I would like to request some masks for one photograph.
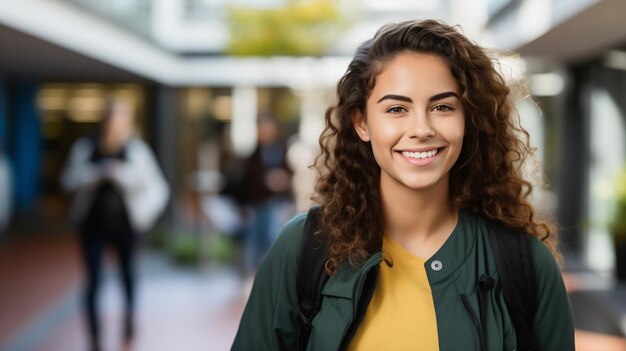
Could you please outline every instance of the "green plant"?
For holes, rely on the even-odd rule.
[[[199,239],[196,235],[189,233],[175,233],[169,238],[168,250],[174,261],[180,264],[193,264],[198,262],[200,252],[199,243]]]
[[[225,263],[230,263],[234,261],[236,257],[236,248],[231,237],[217,233],[200,235],[192,233],[173,232],[167,241],[167,250],[172,259],[178,264],[191,265],[199,263],[206,260]]]
[[[162,250],[168,254],[175,263],[183,265],[192,265],[200,263],[205,260],[227,263],[232,263],[236,258],[236,246],[232,237],[219,233],[206,233],[200,234],[175,228],[171,228],[165,225],[158,225],[149,234],[147,241],[151,248]]]
[[[166,225],[161,224],[156,226],[148,233],[147,238],[147,242],[150,247],[156,249],[162,249],[166,247],[168,238],[170,233]]]
[[[236,250],[235,245],[231,237],[218,233],[212,234],[212,238],[207,244],[207,252],[210,259],[220,262],[229,263],[233,262],[235,259]]]
[[[288,0],[284,6],[274,7],[232,6],[229,11],[230,39],[227,51],[230,55],[245,56],[271,56],[276,55],[301,56],[309,55],[318,56],[323,54],[329,45],[346,26],[346,20],[342,15],[337,1],[331,0],[319,0],[315,1],[301,0]]]

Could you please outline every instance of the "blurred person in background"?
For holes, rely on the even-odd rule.
[[[134,134],[133,107],[121,99],[112,99],[107,105],[96,136],[78,139],[71,149],[61,176],[62,187],[75,194],[70,216],[80,231],[80,239],[86,274],[85,303],[91,350],[99,350],[101,332],[98,309],[98,292],[101,282],[103,249],[108,246],[114,248],[119,265],[125,300],[124,329],[124,341],[128,346],[134,337],[135,281],[134,257],[138,234],[147,231],[165,208],[169,194],[169,189],[155,158],[148,145]]]
[[[285,158],[286,152],[286,147],[279,134],[279,126],[273,118],[264,115],[259,117],[257,128],[258,136],[258,142],[255,150],[243,163],[242,174],[235,190],[237,199],[243,209],[245,225],[243,229],[244,249],[244,272],[246,276],[252,277],[273,241],[281,225],[291,216],[290,209],[290,196],[291,174],[287,167]]]
[[[12,177],[10,164],[3,147],[2,140],[0,140],[0,235],[4,232],[10,222],[12,207]]]
[[[303,211],[309,208],[313,205],[312,196],[314,191],[316,176],[316,172],[310,165],[314,163],[319,148],[311,145],[303,140],[300,134],[294,134],[289,138],[286,158],[293,175],[291,189],[293,194],[295,209],[297,211]]]
[[[326,126],[321,136],[315,200],[321,205],[313,212],[301,213],[285,225],[258,271],[231,350],[410,350],[473,351],[530,349],[522,345],[529,341],[536,350],[574,351],[574,328],[567,294],[556,258],[556,230],[538,217],[528,198],[533,186],[521,176],[521,162],[534,153],[516,115],[509,88],[489,53],[466,38],[458,28],[430,20],[386,25],[359,47],[337,88],[337,104],[326,112]],[[526,240],[531,267],[535,309],[530,310],[529,328],[518,331],[510,312],[527,311],[529,305],[506,303],[501,279],[505,276],[526,288],[524,277],[497,271],[488,228],[494,225],[494,237],[517,231],[519,241]],[[301,270],[303,263],[315,247],[323,252],[318,271],[328,277],[319,291],[320,305],[313,316],[305,314],[313,301],[300,302],[302,286],[316,280],[315,272]],[[309,215],[317,217],[319,232],[309,227]],[[301,246],[305,233],[313,241],[309,246]],[[521,259],[523,250],[509,251]]]

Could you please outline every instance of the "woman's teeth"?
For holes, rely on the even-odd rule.
[[[433,150],[425,152],[412,152],[404,151],[403,150],[402,155],[406,157],[418,159],[422,159],[432,157],[436,155],[437,153],[437,149],[433,149]]]

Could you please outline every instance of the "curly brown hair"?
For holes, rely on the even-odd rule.
[[[320,226],[328,235],[329,258],[326,265],[327,272],[332,275],[346,258],[353,267],[364,261],[381,246],[384,221],[379,190],[380,168],[374,158],[371,145],[360,140],[354,128],[352,118],[356,111],[367,117],[366,102],[384,65],[400,53],[410,52],[434,54],[445,59],[462,93],[461,98],[465,113],[465,135],[460,156],[450,172],[450,202],[483,217],[542,239],[555,255],[556,231],[549,223],[538,220],[528,198],[534,186],[521,177],[521,165],[534,151],[529,144],[528,133],[521,128],[511,97],[511,91],[495,66],[496,61],[490,57],[484,49],[470,41],[454,27],[432,20],[421,21],[410,21],[383,26],[375,36],[360,46],[337,87],[337,103],[328,109],[325,116],[326,126],[320,138],[321,152],[316,161],[318,176],[314,200],[320,204]]]

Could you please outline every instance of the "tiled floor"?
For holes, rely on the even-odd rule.
[[[0,350],[15,351],[35,350],[40,351],[78,351],[87,349],[82,319],[79,262],[72,237],[59,238],[45,237],[18,245],[13,245],[0,252],[2,299],[0,318]],[[227,350],[232,342],[243,307],[241,283],[234,271],[228,267],[186,268],[173,265],[163,256],[143,250],[140,254],[138,296],[137,337],[131,350]],[[106,269],[100,301],[102,320],[104,350],[121,350],[121,332],[122,292],[114,265],[109,264]],[[15,287],[5,291],[6,282],[18,281]]]
[[[0,246],[0,345],[6,345],[8,340],[15,337],[32,327],[41,315],[55,306],[71,292],[77,289],[80,278],[80,269],[77,249],[70,235],[59,236],[48,235],[46,236],[27,236],[20,240]]]
[[[32,237],[0,247],[0,350],[13,351],[82,351],[87,349],[82,322],[80,303],[80,272],[77,251],[72,237],[67,235]],[[232,269],[214,265],[202,268],[186,268],[173,265],[161,255],[144,250],[141,254],[138,300],[138,329],[136,341],[128,350],[139,351],[184,350],[228,350],[233,339],[239,319],[243,309],[242,284]],[[107,269],[101,299],[101,309],[103,313],[104,350],[122,350],[120,325],[122,308],[121,293],[115,270],[110,264]],[[626,351],[626,339],[585,331],[576,331],[577,351]]]

